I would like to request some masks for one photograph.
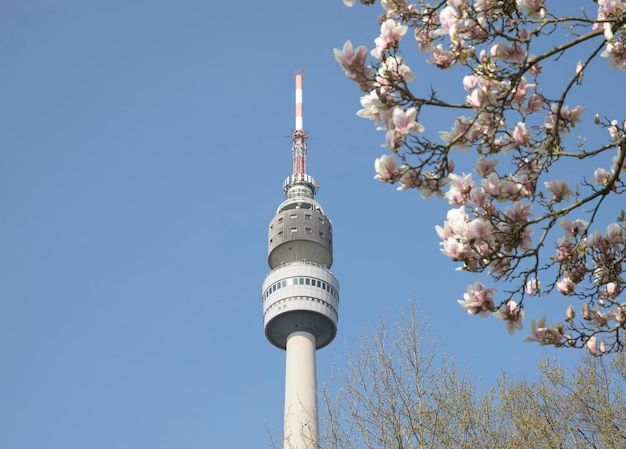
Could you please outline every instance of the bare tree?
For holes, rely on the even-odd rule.
[[[626,382],[626,357],[622,354],[615,354],[612,362],[607,358],[584,357],[575,369],[568,371],[552,360],[539,363],[539,377],[533,381],[502,374],[494,386],[486,387],[473,381],[469,375],[462,372],[428,338],[428,327],[417,318],[416,309],[412,305],[398,325],[391,328],[384,322],[371,333],[364,332],[356,351],[341,361],[321,394],[321,413],[322,435],[320,447],[328,449],[504,448],[626,448],[626,402],[624,397]]]

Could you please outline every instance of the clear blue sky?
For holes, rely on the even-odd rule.
[[[4,449],[266,448],[266,424],[282,425],[284,354],[264,340],[260,288],[267,271],[267,226],[282,198],[282,181],[291,173],[290,133],[294,126],[294,70],[304,69],[304,126],[310,135],[308,172],[322,183],[318,198],[334,225],[335,272],[341,284],[340,328],[336,342],[318,353],[318,369],[322,382],[337,358],[357,342],[361,327],[377,322],[384,306],[393,317],[412,295],[431,322],[433,339],[446,341],[445,350],[477,376],[490,381],[502,371],[533,377],[537,360],[555,351],[522,341],[529,330],[510,338],[501,322],[468,317],[456,303],[472,278],[454,271],[455,266],[440,253],[434,227],[445,219],[446,203],[420,200],[417,192],[398,192],[373,180],[373,163],[384,137],[371,124],[355,116],[360,92],[343,75],[331,53],[347,39],[372,46],[379,9],[347,8],[340,2],[283,1],[279,2],[174,1],[2,0],[0,8],[0,445]],[[560,358],[567,363],[578,356],[570,351]]]

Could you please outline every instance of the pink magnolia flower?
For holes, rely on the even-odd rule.
[[[381,25],[380,36],[375,39],[376,48],[371,51],[372,56],[376,58],[380,58],[384,52],[390,48],[395,46],[406,33],[409,27],[400,24],[392,19],[386,19]]]
[[[396,137],[396,132],[393,130],[389,130],[385,135],[385,146],[395,152],[400,146],[402,143],[398,141]]]
[[[573,194],[566,181],[562,180],[557,180],[553,181],[544,183],[545,186],[553,195],[552,199],[557,202],[564,200],[568,200]]]
[[[446,195],[450,204],[456,206],[465,204],[473,187],[475,187],[475,183],[473,182],[471,174],[463,174],[463,176],[451,173],[448,178],[449,189]]]
[[[626,130],[626,120],[622,123],[621,129],[617,120],[613,120],[612,119],[611,124],[608,128],[609,133],[611,138],[615,140],[619,140],[621,136],[622,132]]]
[[[471,248],[467,244],[460,241],[454,236],[450,236],[442,242],[442,247],[441,252],[445,255],[456,261],[461,261],[465,259],[469,256],[471,252]]]
[[[612,244],[626,244],[626,229],[622,226],[617,223],[610,223],[607,227],[605,234],[606,241]]]
[[[502,182],[499,176],[494,172],[490,172],[483,180],[481,183],[481,188],[482,186],[484,192],[496,198],[499,196]]]
[[[566,234],[563,238],[558,239],[556,247],[556,261],[561,263],[566,262],[570,262],[578,259],[578,254],[576,250],[576,246],[572,242],[572,236]]]
[[[482,190],[480,187],[476,186],[470,190],[469,196],[469,200],[473,205],[487,209],[489,208],[488,197]]]
[[[608,43],[605,50],[601,53],[600,57],[606,57],[610,58],[608,65],[609,69],[613,70],[617,69],[622,70],[626,70],[626,47],[623,41],[614,41]]]
[[[361,97],[360,102],[363,108],[357,112],[358,116],[372,120],[375,120],[377,124],[382,121],[381,116],[381,111],[383,111],[385,107],[379,96],[379,95],[376,91],[372,91],[367,94]]]
[[[498,160],[494,159],[488,159],[484,156],[481,156],[477,161],[475,165],[475,171],[479,176],[484,177],[495,171],[495,167],[498,163]]]
[[[599,168],[594,171],[594,178],[593,183],[598,183],[603,185],[607,185],[607,184],[611,178],[611,174],[603,168]]]
[[[513,99],[514,102],[520,104],[524,101],[529,90],[535,87],[535,84],[529,84],[526,78],[522,77],[516,87]]]
[[[492,58],[500,59],[505,62],[517,63],[521,63],[525,61],[526,57],[526,53],[520,44],[516,42],[508,46],[505,42],[501,42],[492,46],[490,52]]]
[[[394,129],[402,135],[408,135],[412,131],[420,133],[424,131],[424,127],[420,123],[415,120],[417,113],[417,108],[410,108],[406,110],[399,106],[395,106],[392,112],[392,116],[391,117]]]
[[[566,310],[566,317],[568,321],[571,321],[575,316],[573,305],[570,304]]]
[[[617,306],[613,311],[614,319],[621,325],[623,325],[626,321],[626,303]]]
[[[536,278],[535,278],[528,280],[525,287],[525,291],[528,295],[532,296],[539,292],[540,286],[540,284]]]
[[[462,237],[470,244],[477,245],[483,242],[490,244],[494,243],[495,239],[494,234],[495,230],[491,222],[481,217],[475,219],[470,221],[468,225],[465,233]]]
[[[529,98],[527,104],[526,111],[530,113],[535,113],[540,110],[544,103],[543,99],[540,95],[536,93],[532,93]]]
[[[529,250],[533,248],[532,237],[533,232],[534,234],[534,230],[535,229],[530,226],[528,226],[524,227],[518,247],[523,250]]]
[[[443,50],[443,46],[440,44],[432,49],[431,57],[428,62],[434,65],[441,69],[446,69],[451,68],[455,61],[451,52],[449,51]]]
[[[435,195],[439,198],[443,198],[445,194],[441,189],[443,185],[443,181],[437,177],[436,173],[430,172],[426,172],[422,174],[420,186],[422,191],[421,196],[424,200]]]
[[[614,282],[610,282],[606,284],[606,292],[610,297],[614,297],[618,292],[619,289],[618,288],[616,283]]]
[[[419,188],[421,184],[421,179],[417,170],[413,169],[408,169],[405,167],[403,167],[402,174],[399,180],[399,185],[398,190],[406,190],[412,188]]]
[[[537,20],[542,19],[545,14],[544,4],[544,0],[516,0],[517,5],[522,11],[526,12],[531,19]]]
[[[574,291],[577,286],[577,284],[573,282],[570,278],[571,277],[564,277],[558,282],[557,282],[556,286],[559,291],[560,292],[565,295],[572,295]]]
[[[558,104],[552,104],[550,108],[550,112],[546,117],[544,124],[544,127],[548,130],[553,130],[558,123],[557,129],[560,134],[565,135],[569,133],[569,128],[582,121],[581,116],[585,109],[583,106],[577,106],[573,108],[564,105],[559,109]]]
[[[477,314],[484,318],[494,311],[493,296],[495,289],[491,288],[485,288],[483,284],[478,280],[474,285],[469,285],[464,296],[464,301],[458,300],[457,301],[460,305],[466,309],[469,315]]]
[[[363,91],[367,91],[371,88],[373,75],[373,70],[369,67],[365,67],[365,64],[367,56],[367,48],[363,46],[360,46],[354,51],[351,41],[347,40],[342,49],[335,49],[333,50],[335,58],[342,68],[348,78],[356,81],[359,87]]]
[[[513,206],[513,209],[507,207],[505,211],[505,215],[515,221],[520,222],[527,222],[532,215],[531,208],[532,210],[533,204],[531,203],[523,203],[520,201],[516,201]]]
[[[344,70],[348,71],[355,67],[363,66],[367,57],[367,48],[363,46],[358,47],[356,51],[354,51],[353,46],[350,40],[349,40],[344,43],[343,49],[333,49],[334,57]]]
[[[375,160],[376,179],[382,182],[395,182],[398,178],[400,174],[397,165],[394,155],[384,155]]]
[[[591,355],[596,356],[597,354],[597,341],[595,336],[591,336],[587,341],[585,344],[585,346],[587,350]]]
[[[493,314],[496,318],[507,321],[506,324],[507,332],[512,336],[516,329],[521,330],[523,329],[522,319],[524,318],[524,311],[520,309],[515,301],[509,300],[504,304]]]
[[[466,104],[471,107],[475,109],[480,109],[486,103],[487,97],[483,91],[479,89],[474,89],[470,95],[466,96]]]
[[[514,148],[518,148],[522,146],[527,146],[530,142],[530,131],[526,129],[524,122],[518,122],[515,127],[512,134],[513,140],[512,145]]]
[[[429,30],[421,29],[415,31],[415,39],[418,44],[418,47],[421,53],[429,52],[432,51],[432,44],[434,40],[433,33]]]
[[[591,312],[589,303],[583,303],[581,307],[581,312],[583,319],[587,320],[587,321],[591,319]]]
[[[601,232],[595,229],[592,233],[588,234],[586,241],[587,245],[591,248],[600,248],[605,245],[605,241],[603,236]]]
[[[415,75],[405,63],[403,58],[399,56],[393,56],[387,58],[379,70],[376,78],[380,85],[387,85],[391,81],[395,81],[402,80],[408,83],[416,79]]]
[[[465,90],[469,91],[473,90],[476,85],[477,81],[477,77],[474,75],[466,75],[463,79],[463,85]]]
[[[531,322],[531,336],[525,339],[525,341],[534,342],[538,342],[543,345],[551,344],[559,346],[564,337],[563,336],[564,325],[556,323],[550,328],[546,328],[546,317],[542,316],[536,323],[533,319]]]
[[[563,217],[559,222],[560,227],[565,230],[568,235],[576,236],[580,234],[587,229],[589,224],[586,220],[578,219],[571,221],[567,218]]]
[[[433,33],[438,36],[448,35],[453,42],[458,41],[457,26],[460,21],[462,17],[456,7],[448,2],[448,6],[442,9],[439,15],[439,20],[441,27]]]
[[[475,128],[472,128],[472,119],[463,116],[459,116],[455,120],[454,126],[450,132],[439,131],[439,135],[441,139],[452,147],[462,152],[466,152],[471,147],[473,142],[479,138],[479,136]]]

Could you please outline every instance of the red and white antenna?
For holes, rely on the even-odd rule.
[[[307,150],[306,145],[306,141],[308,137],[306,133],[303,129],[303,84],[304,72],[296,72],[295,76],[296,84],[296,106],[295,111],[296,125],[295,129],[292,133],[293,174],[294,178],[303,178],[306,174],[306,154]]]

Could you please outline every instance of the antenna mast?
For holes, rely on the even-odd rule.
[[[295,116],[296,127],[291,136],[292,144],[293,166],[293,175],[294,179],[303,179],[306,174],[306,155],[307,151],[306,142],[309,138],[303,128],[303,81],[304,73],[300,72],[296,72],[295,77],[296,84],[295,97],[296,101]]]

